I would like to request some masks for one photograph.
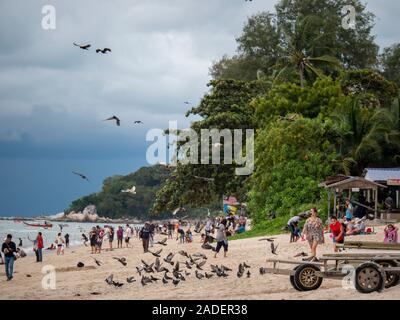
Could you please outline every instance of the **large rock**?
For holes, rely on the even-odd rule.
[[[96,207],[93,205],[89,205],[83,210],[83,214],[85,221],[94,222],[96,222],[99,218]]]

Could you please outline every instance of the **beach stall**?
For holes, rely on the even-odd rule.
[[[367,168],[365,171],[365,179],[378,183],[387,187],[385,190],[378,195],[384,205],[385,210],[384,215],[386,219],[400,219],[400,168]]]
[[[387,188],[385,185],[360,177],[347,176],[343,175],[336,175],[338,176],[328,177],[326,181],[322,182],[319,186],[325,188],[328,193],[328,211],[329,215],[334,215],[341,217],[342,213],[338,202],[343,194],[343,192],[347,192],[347,198],[350,198],[352,203],[374,212],[374,217],[378,219],[378,193],[379,189]],[[357,201],[352,198],[352,193],[361,193],[361,192],[367,195],[367,201]],[[331,208],[331,202],[333,196],[333,211]]]

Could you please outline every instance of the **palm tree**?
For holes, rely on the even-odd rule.
[[[309,29],[321,24],[321,18],[311,15],[309,15],[298,21],[295,25],[293,29],[285,27],[280,30],[283,32],[286,44],[286,55],[283,56],[278,63],[278,65],[285,65],[277,74],[274,79],[277,79],[289,69],[294,69],[300,78],[300,85],[304,89],[306,72],[319,78],[324,78],[325,76],[324,72],[314,64],[316,63],[327,64],[337,69],[342,68],[340,61],[336,58],[328,55],[324,55],[317,57],[312,57],[315,53],[315,47],[318,47],[318,41],[325,35],[323,34],[310,39],[308,35],[312,34]]]
[[[368,164],[383,161],[385,154],[385,149],[399,144],[400,131],[397,128],[397,121],[390,109],[378,108],[371,110],[360,107],[358,99],[355,99],[334,114],[332,119],[336,120],[336,126],[335,128],[338,150],[340,157],[339,165],[346,175],[353,174],[360,175]]]

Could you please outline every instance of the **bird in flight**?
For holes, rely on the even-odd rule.
[[[184,104],[189,105],[190,103],[191,102],[185,101]]]
[[[88,178],[83,174],[76,172],[71,172],[74,174],[82,178],[82,179],[87,181],[90,182]]]
[[[119,118],[114,115],[113,116],[107,119],[103,120],[104,121],[112,121],[110,120],[116,121],[116,125],[119,126],[120,126],[121,121],[120,120]]]
[[[136,194],[136,188],[134,185],[131,189],[121,190],[121,193],[125,193],[134,194],[132,195]]]
[[[96,49],[96,53],[100,53],[105,54],[108,52],[112,52],[110,48],[106,48],[102,49]]]
[[[277,252],[276,251],[278,247],[278,245],[275,246],[273,242],[271,242],[271,253],[275,255],[277,255]]]
[[[90,50],[88,49],[92,46],[89,44],[85,45],[81,45],[74,43],[73,42],[74,45],[79,47],[80,48],[84,50]]]
[[[143,122],[141,121],[134,121],[134,124],[143,124]]]

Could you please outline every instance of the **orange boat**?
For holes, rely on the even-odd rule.
[[[44,229],[51,228],[52,228],[53,225],[51,224],[46,223],[44,224],[36,224],[28,223],[24,221],[23,223],[28,226],[33,227],[46,228]]]

